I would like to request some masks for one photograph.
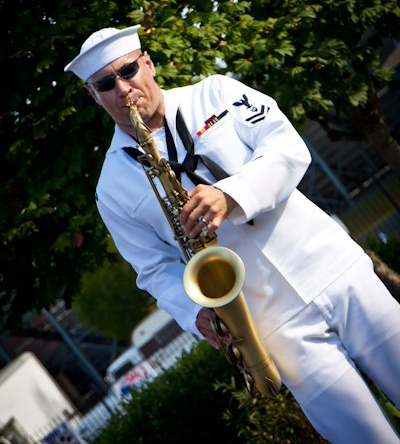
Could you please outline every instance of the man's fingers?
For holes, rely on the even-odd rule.
[[[218,350],[220,350],[220,348],[221,348],[219,344],[214,338],[205,336],[205,338],[210,345],[214,348]]]
[[[199,313],[196,321],[196,325],[199,330],[203,335],[207,334],[209,335],[213,335],[213,331],[211,326],[210,321],[215,315],[212,309],[202,308]]]
[[[210,345],[217,349],[222,349],[211,325],[211,319],[216,317],[214,310],[207,308],[203,307],[198,313],[196,321],[196,325],[199,331],[203,334],[204,338],[208,341]],[[225,342],[230,340],[230,336],[228,334],[220,339]]]
[[[216,316],[212,309],[202,308],[199,312],[196,321],[196,325],[198,329],[203,335],[210,345],[217,349],[221,348],[220,347],[210,324],[210,319]]]
[[[210,220],[210,222],[207,226],[207,230],[209,234],[211,234],[215,232],[220,226],[224,218],[219,214],[216,214],[211,220],[207,218],[207,220]]]
[[[180,217],[180,221],[182,225],[186,224],[190,215],[197,206],[198,204],[198,199],[191,197],[191,198],[184,206],[181,212]],[[189,196],[190,198],[190,194],[189,192]]]
[[[220,225],[227,215],[228,208],[226,195],[220,190],[212,186],[199,185],[189,192],[190,199],[183,208],[181,214],[180,221],[186,233],[193,237],[197,236],[202,230],[206,229],[211,233],[218,229]]]

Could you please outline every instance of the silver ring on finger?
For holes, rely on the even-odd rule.
[[[206,226],[210,224],[210,222],[206,220],[204,216],[200,216],[198,219],[199,222],[203,222]]]

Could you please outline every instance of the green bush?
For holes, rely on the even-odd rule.
[[[386,394],[370,379],[367,375],[363,374],[364,379],[367,381],[371,390],[374,394],[389,420],[392,424],[398,433],[400,433],[400,409],[396,407],[396,406]]]
[[[289,444],[302,443],[321,443],[325,442],[313,429],[293,397],[283,388],[276,398],[266,399],[262,397],[249,398],[245,390],[235,388],[243,385],[241,376],[236,368],[228,365],[222,354],[211,348],[204,340],[189,355],[185,355],[174,368],[169,369],[144,389],[132,392],[132,399],[123,406],[123,412],[114,415],[99,437],[93,443],[104,444],[180,443],[184,444],[201,442],[210,444],[219,443],[236,444],[281,443]]]
[[[215,391],[214,385],[216,380],[228,382],[235,368],[229,365],[221,354],[202,341],[190,354],[183,357],[174,368],[169,369],[152,382],[143,390],[132,391],[132,399],[123,406],[124,412],[113,416],[99,437],[95,440],[95,444],[148,444],[193,443],[197,442],[212,443],[216,442],[238,444],[243,442],[236,438],[234,428],[224,427],[222,420],[223,413],[231,401],[229,394],[221,391]]]
[[[265,444],[269,443],[278,444],[317,444],[328,443],[319,433],[315,431],[298,404],[288,390],[284,386],[280,391],[275,398],[265,398],[261,396],[249,397],[245,390],[238,390],[233,383],[221,383],[216,385],[225,392],[230,394],[237,403],[231,403],[235,408],[227,408],[224,414],[224,420],[230,427],[235,428],[237,435],[247,444]]]

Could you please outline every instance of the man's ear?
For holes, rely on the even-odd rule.
[[[99,103],[97,99],[97,97],[91,86],[90,86],[86,84],[84,84],[84,86],[89,92],[92,97],[96,102],[97,103]]]
[[[156,69],[152,61],[150,55],[146,52],[148,51],[144,51],[143,54],[146,65],[148,68],[152,76],[155,77],[156,75]]]

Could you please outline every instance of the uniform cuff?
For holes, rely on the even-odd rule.
[[[254,218],[257,212],[258,207],[257,204],[253,198],[251,192],[236,179],[230,177],[219,181],[212,186],[219,189],[234,199],[239,205],[231,212],[227,218],[230,221],[235,225],[243,224]]]

